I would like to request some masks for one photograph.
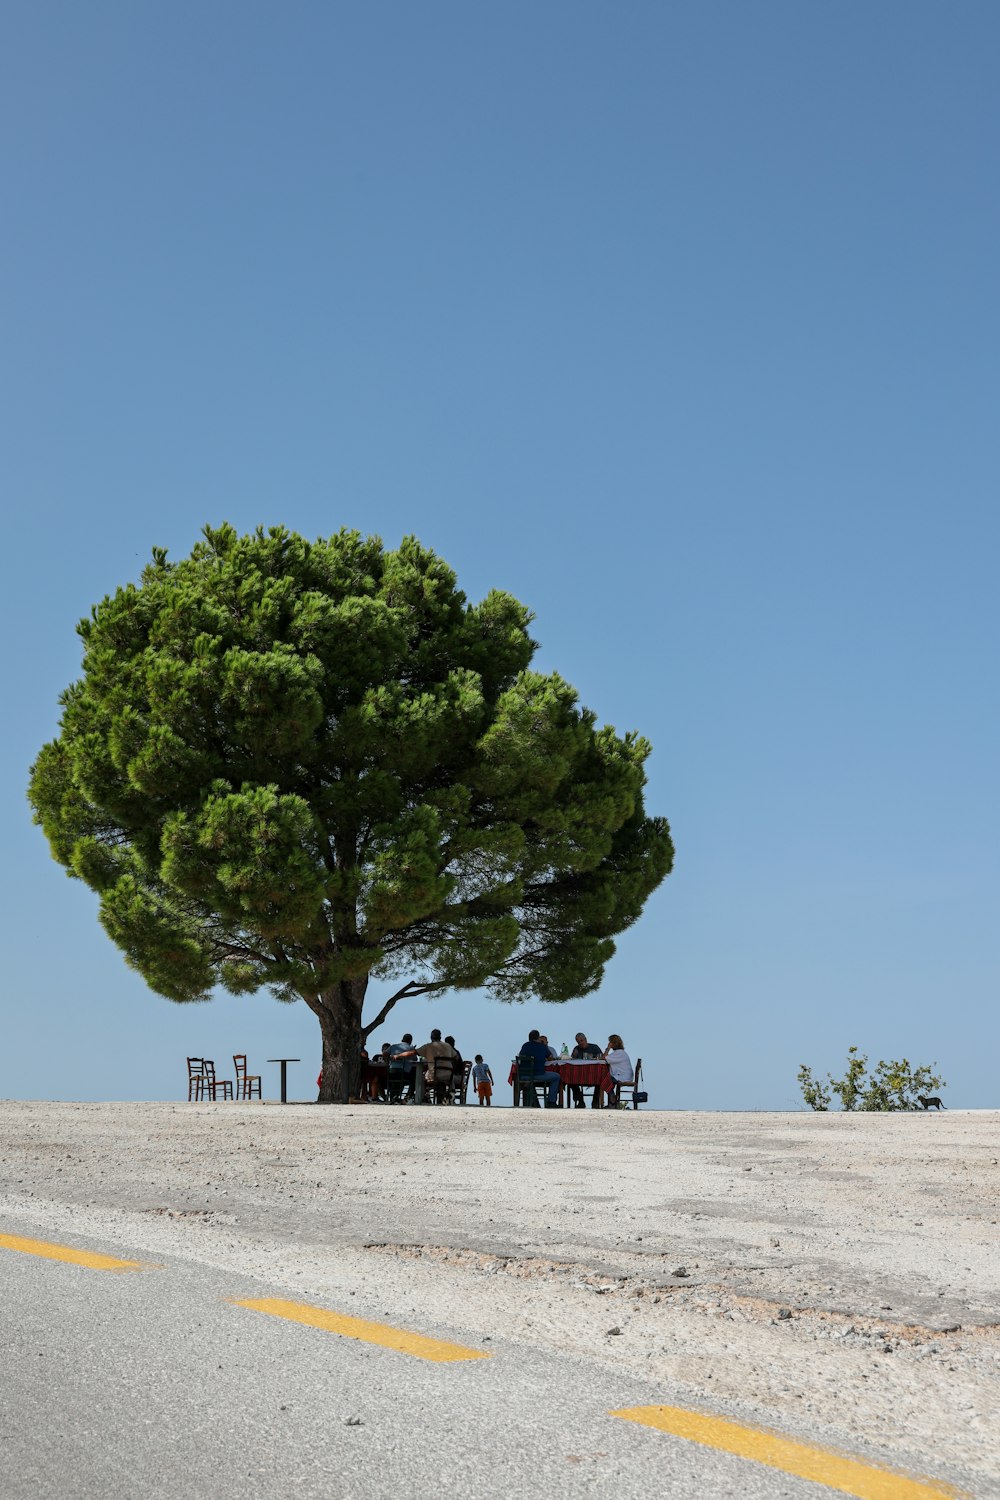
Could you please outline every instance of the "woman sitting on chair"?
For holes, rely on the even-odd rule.
[[[622,1038],[616,1034],[610,1034],[604,1055],[616,1084],[631,1084],[634,1080],[634,1069],[628,1054],[625,1050]]]

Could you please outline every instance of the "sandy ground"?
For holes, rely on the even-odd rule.
[[[1000,1112],[898,1115],[722,1114],[200,1104],[0,1103],[0,1230],[74,1236],[91,1248],[129,1247],[228,1267],[342,1308],[431,1332],[444,1306],[448,1324],[483,1339],[539,1340],[572,1356],[639,1373],[659,1385],[662,1401],[697,1406],[926,1470],[968,1476],[977,1495],[1000,1495]]]

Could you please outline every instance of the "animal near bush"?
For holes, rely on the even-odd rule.
[[[814,1111],[827,1112],[834,1094],[839,1099],[841,1109],[847,1111],[904,1111],[925,1108],[923,1097],[944,1086],[944,1079],[933,1071],[938,1064],[913,1068],[907,1058],[888,1062],[881,1059],[869,1073],[868,1057],[852,1045],[848,1051],[846,1071],[841,1078],[835,1079],[828,1073],[825,1083],[814,1077],[811,1069],[804,1063],[799,1069],[798,1080],[805,1103]]]
[[[216,984],[238,994],[268,986],[280,1000],[304,999],[322,1031],[322,1101],[343,1101],[356,1092],[361,1042],[403,997],[483,986],[501,1000],[565,1001],[595,989],[623,931],[673,866],[668,822],[643,811],[647,740],[601,726],[561,676],[533,671],[529,610],[504,591],[469,604],[446,564],[411,537],[393,552],[351,530],[311,543],[281,527],[242,536],[227,524],[206,530],[189,557],[174,563],[158,548],[140,580],[106,597],[78,627],[84,647],[82,675],[62,696],[60,731],[32,767],[29,798],[56,859],[99,894],[103,928],[155,992],[177,1002],[206,1000]],[[372,1018],[361,1014],[370,978],[398,983]]]

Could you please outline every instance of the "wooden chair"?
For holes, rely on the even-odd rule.
[[[386,1081],[386,1099],[388,1103],[399,1103],[403,1101],[404,1090],[408,1091],[410,1099],[414,1098],[416,1075],[413,1059],[408,1059],[404,1062],[397,1062],[390,1057]],[[423,1066],[422,1061],[416,1060]]]
[[[465,1105],[467,1101],[467,1094],[473,1063],[467,1059],[463,1064],[461,1072],[453,1075],[452,1086],[452,1102],[456,1104]]]
[[[236,1099],[248,1100],[254,1097],[261,1099],[261,1075],[249,1075],[247,1071],[247,1054],[233,1054],[236,1077]]]
[[[435,1103],[452,1103],[453,1083],[455,1072],[451,1058],[443,1057],[434,1058],[433,1080],[427,1084],[427,1092],[433,1092]]]
[[[203,1098],[204,1082],[204,1060],[200,1058],[187,1057],[188,1081],[188,1102],[199,1101]]]
[[[218,1097],[221,1089],[223,1100],[230,1100],[234,1098],[232,1081],[227,1079],[216,1079],[214,1060],[203,1059],[203,1097],[206,1096],[215,1101]]]
[[[641,1081],[642,1059],[638,1058],[635,1065],[633,1080],[628,1083],[618,1082],[616,1085],[615,1100],[616,1105],[622,1103],[622,1095],[625,1091],[631,1093],[632,1108],[637,1110],[640,1103],[645,1102],[647,1096],[641,1089]]]
[[[545,1102],[548,1086],[542,1079],[535,1076],[535,1061],[533,1057],[525,1057],[519,1056],[516,1060],[519,1103],[523,1107],[541,1107]]]

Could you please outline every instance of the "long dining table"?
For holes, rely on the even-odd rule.
[[[565,1095],[568,1088],[594,1088],[596,1097],[606,1095],[608,1100],[614,1095],[616,1084],[607,1061],[602,1057],[594,1059],[574,1059],[558,1058],[549,1060],[548,1071],[559,1073],[559,1107],[565,1107]],[[521,1104],[517,1058],[513,1058],[508,1081],[513,1087],[513,1103],[516,1108]]]

